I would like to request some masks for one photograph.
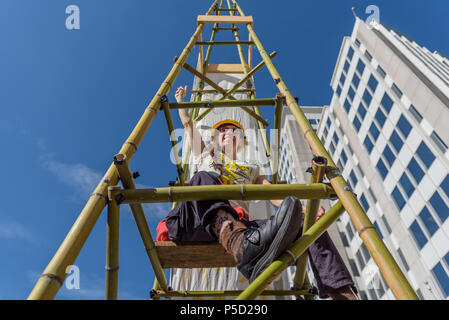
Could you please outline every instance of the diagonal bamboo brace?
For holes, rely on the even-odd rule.
[[[222,88],[209,78],[203,74],[199,72],[194,68],[185,62],[183,65],[184,68],[208,84],[219,92],[224,95],[226,94],[226,90]],[[267,126],[269,126],[269,123],[264,119],[258,115],[253,111],[247,107],[242,107],[242,109],[253,117],[265,124]],[[233,100],[237,100],[236,98],[231,95],[229,95],[229,99]],[[196,122],[200,120],[198,116],[197,118],[193,120]],[[179,61],[177,57],[175,57],[175,61]],[[222,97],[223,100],[226,97]]]
[[[335,222],[338,217],[345,212],[345,209],[339,200],[326,214],[309,229],[303,233],[301,237],[292,244],[286,253],[284,253],[276,260],[251,283],[246,290],[243,291],[237,298],[237,300],[251,300],[255,298],[282,272],[296,259],[306,251],[308,247],[322,235],[331,224]]]

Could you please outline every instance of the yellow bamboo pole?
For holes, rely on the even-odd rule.
[[[161,287],[165,290],[168,288],[168,284],[165,278],[165,273],[161,265],[149,227],[141,204],[130,204],[130,207],[136,222],[140,234],[146,251],[154,270],[157,279]],[[114,158],[114,163],[116,166],[124,188],[127,190],[136,190],[134,181],[126,159],[126,155],[122,154],[117,154]],[[116,198],[112,195],[111,195],[114,200]]]
[[[338,171],[337,167],[320,141],[312,127],[275,67],[264,48],[260,40],[257,36],[252,25],[247,23],[247,28],[255,44],[280,92],[287,98],[287,104],[315,155],[325,157],[328,161],[328,167],[336,169],[328,170],[327,175],[338,196],[349,215],[360,236],[380,270],[390,288],[397,299],[410,299],[414,300],[419,299],[405,276],[389,251],[383,242],[378,233],[361,206],[356,197],[346,182]],[[241,15],[244,16],[243,11],[235,0],[233,0]]]
[[[327,199],[334,198],[335,194],[332,188],[328,184],[319,183],[315,184],[277,184],[265,185],[257,184],[198,186],[187,186],[146,189],[127,189],[114,191],[116,197],[118,194],[123,204],[155,203],[168,202],[182,202],[191,201],[214,200],[218,199],[225,200],[282,200],[288,196],[294,196],[301,199]]]
[[[105,296],[106,300],[117,300],[118,296],[118,281],[119,259],[119,213],[120,207],[115,200],[111,198],[111,191],[116,190],[121,188],[117,186],[110,186],[108,189],[108,196],[109,200],[108,207],[107,239],[106,250],[106,265]]]
[[[272,183],[277,184],[279,177],[279,152],[281,132],[282,111],[283,107],[283,97],[279,94],[277,95],[274,122],[274,139],[275,145],[274,156],[271,162],[272,176]]]
[[[321,183],[324,177],[326,171],[327,165],[327,159],[320,157],[315,157],[312,161],[312,170],[310,179],[310,183]],[[296,271],[294,281],[294,287],[297,289],[302,289],[304,285],[305,281],[306,271],[306,267],[308,259],[308,253],[306,252],[297,259],[296,265]],[[303,225],[303,233],[309,229],[312,226],[316,219],[319,208],[320,203],[320,199],[314,199],[307,202],[306,210]]]
[[[77,257],[100,215],[108,201],[107,194],[107,187],[110,185],[116,185],[118,181],[118,174],[115,167],[112,163],[101,181],[97,186],[69,232],[54,256],[45,269],[32,291],[28,297],[29,300],[40,299],[53,299],[56,295],[64,280],[67,275],[65,271],[68,266],[73,264]],[[146,109],[138,123],[121,149],[119,153],[125,154],[130,161],[132,158],[158,111],[160,107],[160,97],[167,94],[195,44],[204,27],[204,24],[199,24],[195,32],[180,56],[180,59],[175,64]],[[215,0],[211,7],[205,15],[209,15],[219,0]]]

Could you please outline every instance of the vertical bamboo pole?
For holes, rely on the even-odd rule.
[[[119,213],[120,207],[115,200],[111,196],[111,192],[121,188],[117,186],[110,186],[108,189],[108,199],[109,197],[108,210],[107,235],[106,253],[106,265],[105,296],[106,300],[117,300],[118,296],[118,281],[119,259]]]
[[[73,264],[94,226],[98,218],[108,201],[107,196],[107,187],[110,185],[116,185],[118,181],[118,174],[114,165],[112,163],[101,181],[97,186],[69,232],[54,256],[45,269],[29,296],[28,299],[53,299],[62,285],[66,275],[65,271],[68,266]],[[180,56],[179,61],[175,64],[150,103],[134,129],[119,152],[125,154],[130,161],[157,113],[160,107],[160,97],[167,94],[195,44],[204,27],[204,24],[199,24],[195,32]],[[211,7],[205,15],[209,15],[219,0],[215,0]]]
[[[168,290],[168,284],[165,278],[165,273],[161,265],[153,239],[141,204],[130,204],[130,207],[136,222],[140,234],[146,251],[154,271],[156,277],[160,285],[164,290]],[[125,189],[136,189],[126,157],[124,154],[117,154],[114,158],[114,163],[116,166],[120,176],[120,178]]]
[[[162,102],[162,106],[166,120],[169,136],[173,151],[177,169],[179,183],[183,186],[185,185],[184,181],[182,164],[180,159],[179,158],[179,154],[178,143],[176,139],[176,137],[171,137],[174,133],[174,127],[172,118],[169,106],[168,98],[165,96],[161,98]]]
[[[391,254],[385,245],[355,196],[348,185],[339,172],[336,170],[328,170],[327,175],[339,198],[342,202],[360,236],[380,270],[390,288],[397,299],[406,299],[417,300],[418,298],[413,289]],[[247,23],[247,28],[255,44],[280,92],[286,96],[287,104],[315,155],[325,157],[328,161],[328,166],[332,168],[338,168],[337,167],[320,141],[315,132],[294,98],[269,57],[251,25]],[[235,0],[233,0],[241,15],[244,16],[243,11]]]
[[[310,179],[310,183],[321,183],[324,177],[326,171],[327,165],[327,160],[322,157],[315,157],[312,161],[312,171]],[[307,201],[306,210],[303,225],[303,232],[307,231],[313,224],[315,222],[320,204],[320,200],[314,200],[312,199]],[[308,255],[306,251],[305,253],[298,258],[296,265],[296,270],[294,282],[294,288],[303,288],[305,280],[306,271],[306,267],[308,259]]]
[[[283,97],[278,94],[276,98],[275,114],[274,119],[274,140],[275,144],[274,157],[272,160],[272,183],[277,185],[279,178],[279,149],[280,145],[281,125],[282,117],[283,101]]]

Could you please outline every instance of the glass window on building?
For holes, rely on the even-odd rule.
[[[346,234],[343,232],[339,232],[340,236],[341,239],[344,247],[349,247],[349,243],[347,239]]]
[[[363,270],[365,266],[365,265],[361,252],[360,248],[356,253],[356,257],[359,264],[360,270]]]
[[[421,122],[423,118],[422,115],[418,112],[414,105],[411,105],[409,110],[410,112],[417,121],[418,123],[422,123]]]
[[[449,277],[447,273],[440,262],[431,270],[434,275],[446,297],[448,297],[449,295]]]
[[[446,195],[448,198],[449,196],[449,175],[447,175],[445,179],[443,181],[440,186],[443,191]]]
[[[373,122],[370,127],[369,130],[374,141],[378,141],[377,140],[380,134],[380,132],[377,128],[377,127],[374,122]]]
[[[368,192],[374,204],[375,203],[377,202],[377,198],[375,197],[373,192],[370,186],[368,189]]]
[[[382,78],[384,79],[386,77],[386,73],[380,65],[378,65],[377,70],[377,71]]]
[[[423,224],[426,228],[428,232],[430,235],[431,237],[439,228],[439,227],[435,220],[432,216],[430,212],[427,207],[424,207],[419,216]]]
[[[354,85],[355,89],[357,89],[360,83],[360,79],[358,75],[355,72],[352,79],[352,84]]]
[[[340,85],[338,85],[336,92],[336,93],[338,96],[339,98],[341,95],[342,89]]]
[[[355,96],[355,92],[353,88],[351,86],[348,91],[348,95],[351,99],[351,101],[353,101]]]
[[[359,73],[360,77],[362,77],[365,67],[365,65],[361,59],[360,59],[356,67],[356,68]]]
[[[364,243],[362,243],[360,249],[367,264],[371,257],[371,256],[369,252]]]
[[[405,270],[405,271],[409,271],[409,269],[410,269],[405,257],[401,249],[399,247],[397,250],[397,253],[403,266]]]
[[[395,188],[392,193],[392,196],[400,212],[402,210],[406,203],[406,202],[398,187],[395,187]]]
[[[431,137],[434,142],[443,153],[445,153],[447,151],[448,147],[444,141],[441,138],[434,130],[431,135]]]
[[[344,105],[344,109],[345,109],[347,113],[349,113],[351,106],[351,104],[348,99],[346,99]]]
[[[423,141],[416,152],[418,156],[427,168],[431,168],[430,167],[433,163],[435,159],[435,157],[428,147]]]
[[[341,154],[341,158],[344,165],[346,165],[348,159],[346,154],[344,150],[342,150]]]
[[[376,167],[381,175],[383,179],[384,181],[388,173],[388,170],[385,165],[382,159],[379,159],[378,163],[377,163]]]
[[[354,170],[351,170],[350,175],[350,177],[349,175],[352,185],[353,190],[356,186],[358,182],[358,181],[355,174]]]
[[[419,248],[422,249],[426,244],[428,240],[421,228],[416,220],[415,220],[409,228],[409,229]]]
[[[401,99],[401,98],[403,94],[402,92],[395,83],[393,83],[391,88],[392,90],[399,99]]]
[[[359,132],[360,128],[361,128],[361,124],[360,120],[359,120],[357,115],[354,117],[353,124],[357,132]]]
[[[412,158],[407,168],[411,175],[411,176],[415,181],[418,185],[420,183],[424,175],[424,172],[421,167],[418,163],[414,158]]]
[[[368,211],[370,207],[366,198],[365,195],[362,194],[360,198],[360,202],[362,206],[366,213]]]
[[[362,98],[365,103],[368,108],[372,100],[372,96],[366,88]]]
[[[429,202],[443,223],[444,223],[449,215],[449,209],[448,207],[440,195],[439,195],[438,191],[436,191],[431,198]]]
[[[378,223],[375,221],[373,224],[381,238],[383,239],[384,237],[382,232],[380,228],[379,227]]]
[[[358,113],[361,119],[362,122],[365,118],[367,112],[365,107],[364,107],[362,103],[360,103],[358,109],[357,108],[357,113]]]
[[[412,129],[412,127],[408,120],[402,115],[401,116],[397,124],[397,126],[406,139],[410,133]]]
[[[333,155],[335,151],[335,147],[332,141],[331,140],[329,147],[331,156],[332,155]]]
[[[369,295],[371,300],[378,300],[378,298],[374,289],[373,288],[369,288],[368,291]]]
[[[368,83],[368,87],[372,90],[370,91],[374,94],[376,90],[378,85],[378,81],[377,80],[374,76],[375,75],[371,75],[369,80]]]
[[[360,274],[356,264],[354,260],[353,259],[349,259],[349,262],[353,276],[356,277],[360,277]]]
[[[387,161],[390,167],[391,167],[396,159],[396,157],[391,149],[387,144],[383,152],[383,155]]]
[[[348,61],[345,61],[344,68],[343,69],[347,75],[350,65]]]
[[[391,235],[392,230],[389,224],[384,215],[382,215],[381,218],[384,225],[389,235],[390,233]]]
[[[364,145],[366,148],[369,154],[371,154],[374,147],[374,145],[369,136],[366,136],[365,140],[364,141]]]
[[[393,105],[393,101],[388,94],[386,91],[381,101],[381,103],[384,108],[387,112],[388,114],[391,110]]]
[[[354,50],[351,46],[348,51],[347,58],[348,56],[349,61],[351,61],[354,53]]]
[[[445,258],[443,258],[445,262],[447,267],[449,267],[449,252],[443,257]]]
[[[339,141],[339,140],[338,136],[336,132],[334,132],[333,138],[333,142],[334,140],[336,147],[338,145]]]
[[[404,173],[400,179],[400,181],[399,181],[404,191],[407,195],[410,198],[413,193],[415,190],[415,188],[412,183],[408,177],[406,172],[404,172]]]
[[[346,80],[346,78],[344,74],[342,72],[340,79],[340,83],[343,87]]]
[[[404,144],[403,140],[400,137],[397,133],[396,130],[394,130],[390,138],[390,141],[397,153],[399,154]]]
[[[372,56],[368,51],[367,49],[365,52],[365,54],[366,58],[371,62],[373,58]]]
[[[356,43],[357,47],[360,47],[361,44],[358,38],[355,39],[355,45]]]
[[[323,130],[323,140],[325,140],[328,134],[328,130],[326,126]]]
[[[347,233],[349,237],[349,241],[353,241],[352,240],[354,236],[354,234],[350,225],[350,222],[348,222],[345,228]]]
[[[376,113],[375,117],[378,123],[380,128],[383,128],[384,125],[386,120],[386,117],[382,110],[381,111],[380,107]]]

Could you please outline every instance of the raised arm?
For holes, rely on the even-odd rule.
[[[204,151],[205,145],[202,139],[201,135],[196,127],[193,122],[187,110],[185,109],[179,109],[179,116],[182,123],[187,134],[190,147],[196,157]],[[178,103],[183,102],[187,92],[187,86],[183,87],[179,87],[175,93],[175,97]]]

